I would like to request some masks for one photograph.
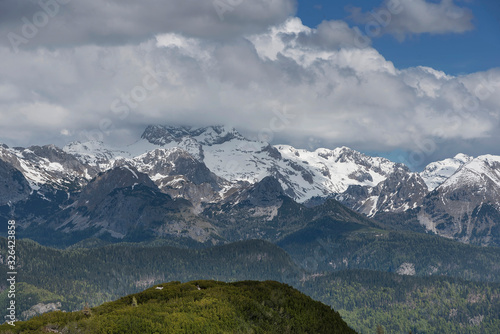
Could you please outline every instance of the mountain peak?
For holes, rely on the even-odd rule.
[[[453,159],[460,161],[464,163],[466,163],[472,160],[474,158],[470,156],[462,153],[458,153]]]
[[[84,204],[89,207],[95,207],[104,200],[104,198],[117,189],[124,188],[129,188],[133,189],[137,186],[143,186],[159,192],[159,190],[152,180],[145,174],[140,172],[133,166],[126,164],[122,164],[106,171],[93,178],[79,196],[79,200],[82,205]]]
[[[427,185],[429,190],[431,191],[441,185],[463,166],[471,162],[474,158],[465,154],[459,153],[454,158],[450,158],[439,161],[433,162],[427,165],[420,175],[424,180]]]
[[[186,138],[194,138],[200,143],[206,145],[222,144],[233,139],[244,139],[244,137],[233,128],[220,125],[196,128],[188,126],[151,125],[146,128],[141,137],[141,138],[146,140],[152,144],[163,146],[173,142],[177,143]]]
[[[256,206],[267,207],[276,205],[282,200],[281,198],[286,195],[279,181],[275,177],[271,176],[266,176],[261,180],[252,185],[241,193],[237,193],[228,199],[236,203],[242,203],[246,206],[250,206],[254,207]]]
[[[362,153],[345,146],[334,148],[333,153],[336,158],[338,162],[344,162],[353,161],[355,162],[367,159],[367,158],[371,158]]]

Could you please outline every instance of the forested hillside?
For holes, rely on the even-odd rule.
[[[158,285],[140,293],[127,296],[91,309],[86,308],[81,311],[71,313],[55,312],[36,317],[26,322],[16,323],[15,327],[5,324],[0,327],[2,333],[76,333],[125,333],[130,334],[163,333],[215,334],[226,333],[303,333],[320,334],[324,333],[355,334],[333,309],[308,297],[287,285],[271,281],[261,282],[249,281],[233,283],[226,283],[211,281],[193,281],[188,283],[175,282]]]
[[[331,306],[340,313],[350,326],[361,333],[375,333],[377,325],[381,325],[390,333],[453,333],[486,333],[497,334],[500,328],[500,284],[466,281],[455,278],[435,276],[412,276],[364,270],[319,271],[309,272],[298,266],[286,252],[271,243],[257,240],[241,242],[204,249],[184,249],[161,245],[161,241],[151,244],[117,244],[101,246],[91,240],[85,244],[94,248],[81,248],[58,250],[42,246],[29,240],[22,240],[17,243],[19,255],[18,281],[16,299],[19,319],[33,315],[33,306],[37,304],[57,306],[62,310],[71,311],[81,310],[87,304],[95,306],[131,293],[135,293],[154,285],[170,281],[191,281],[195,279],[213,279],[232,282],[249,279],[258,280],[274,280],[288,283],[314,299]],[[466,247],[457,255],[450,255],[450,260],[459,256],[464,257],[456,262],[456,271],[462,263],[470,263],[476,255],[477,266],[484,266],[495,259],[475,254],[469,246],[459,244],[459,248]],[[390,238],[381,243],[372,241],[379,248],[395,245],[403,250],[414,247],[417,255],[432,251],[422,249],[432,244],[423,243],[419,249],[416,245],[420,238],[412,240],[401,239],[397,242]],[[0,308],[7,302],[7,290],[0,293]],[[0,239],[0,250],[5,251],[5,239]],[[6,271],[4,266],[0,266],[3,275]],[[487,248],[490,252],[494,253],[495,248]],[[366,238],[376,238],[367,234]],[[339,247],[338,252],[346,252]]]
[[[228,281],[249,280],[262,280],[266,279],[281,281],[290,276],[289,280],[293,280],[293,276],[299,276],[302,271],[293,262],[287,253],[271,243],[257,240],[241,242],[200,250],[184,249],[167,246],[142,246],[135,244],[118,244],[90,249],[57,250],[43,246],[28,240],[22,240],[17,242],[17,253],[22,254],[18,259],[18,281],[27,284],[20,286],[21,291],[25,290],[31,295],[31,299],[20,297],[18,308],[18,315],[37,303],[50,301],[60,301],[64,310],[70,311],[80,309],[87,303],[97,305],[146,288],[158,283],[176,280],[185,281],[196,279],[212,279]],[[3,255],[6,249],[6,239],[0,239],[0,248]],[[1,275],[5,276],[7,271],[5,266],[0,266]],[[6,300],[6,290],[0,296],[0,303]],[[48,291],[52,297],[47,299]]]
[[[343,319],[359,333],[375,333],[374,329],[379,325],[386,329],[386,333],[431,333],[440,334],[444,333],[493,334],[500,333],[500,284],[480,283],[442,277],[413,277],[387,273],[363,270],[349,270],[311,278],[300,285],[299,289],[310,296],[331,306],[340,313]]]
[[[294,260],[310,272],[329,272],[350,269],[367,269],[388,272],[397,272],[409,269],[408,273],[420,276],[442,275],[476,281],[500,282],[500,248],[468,245],[433,235],[409,232],[385,230],[339,221],[326,217],[310,223],[304,228],[282,239],[277,244],[290,254]]]

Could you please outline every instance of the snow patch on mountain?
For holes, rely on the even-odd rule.
[[[29,183],[32,190],[37,191],[45,184],[49,184],[57,189],[66,190],[71,187],[85,184],[85,174],[89,175],[84,166],[75,157],[52,145],[43,146],[43,147],[35,146],[28,148],[9,148],[5,146],[0,146],[0,158],[14,167],[21,172]],[[89,173],[95,174],[95,170]]]
[[[103,142],[97,141],[84,142],[86,143],[77,142],[73,142],[65,146],[63,150],[67,153],[71,154],[84,164],[86,164],[99,167],[103,169],[108,169],[112,167],[110,163],[115,160],[121,158],[130,158],[130,153],[126,151],[106,146]]]
[[[439,188],[457,188],[463,186],[472,186],[474,185],[480,187],[487,182],[493,183],[496,187],[500,188],[500,156],[484,155],[471,160],[465,164],[454,174],[445,181]]]
[[[235,138],[235,139],[216,145],[208,146],[203,148],[205,155],[204,161],[208,168],[218,175],[231,181],[247,181],[251,183],[257,182],[269,175],[269,169],[276,165],[276,159],[268,154],[265,149],[269,144],[262,142],[253,142]]]
[[[126,169],[131,173],[132,173],[135,178],[138,179],[139,179],[139,178],[136,172],[132,170],[129,166],[125,165],[121,167],[124,169]]]
[[[465,164],[472,161],[473,157],[463,154],[458,154],[453,158],[445,159],[437,162],[433,162],[426,166],[424,170],[420,174],[430,191],[432,191],[443,183],[449,178],[460,168]]]
[[[342,147],[332,150],[321,148],[313,152],[301,149],[296,149],[290,146],[284,145],[277,145],[276,147],[285,159],[295,162],[311,172],[314,177],[314,183],[322,185],[329,193],[342,193],[351,185],[364,185],[373,187],[384,180],[388,174],[394,170],[396,164],[384,158],[372,157],[367,156],[346,147]]]

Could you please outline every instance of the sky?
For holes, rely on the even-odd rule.
[[[493,0],[384,0],[377,1],[233,0],[86,0],[0,0],[0,142],[13,146],[55,144],[61,147],[72,141],[98,140],[117,146],[134,143],[148,124],[201,126],[220,125],[232,126],[249,138],[314,150],[320,147],[332,148],[343,146],[405,163],[414,170],[422,169],[428,162],[464,153],[475,156],[500,153],[500,2]]]
[[[381,35],[372,39],[374,47],[387,59],[392,61],[397,68],[405,68],[423,65],[439,70],[451,75],[467,74],[479,71],[486,71],[500,65],[500,1],[490,0],[478,0],[474,1],[456,1],[459,15],[461,8],[472,11],[472,20],[473,28],[462,33],[428,34],[408,34],[403,43],[390,34]],[[363,30],[363,26],[352,20],[349,8],[354,7],[362,8],[364,12],[375,12],[374,9],[381,6],[374,6],[374,0],[355,0],[350,2],[340,1],[304,1],[299,4],[297,15],[302,18],[303,23],[309,26],[315,26],[325,20],[345,20],[351,24],[355,24]]]

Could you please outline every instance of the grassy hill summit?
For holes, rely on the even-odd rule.
[[[135,333],[139,334],[154,333],[215,333],[309,333],[313,334],[328,333],[356,333],[341,318],[339,314],[327,306],[310,298],[287,285],[273,281],[248,281],[229,283],[201,280],[186,283],[174,282],[157,285],[142,292],[126,296],[118,300],[75,312],[52,312],[36,317],[24,322],[16,322],[15,327],[5,324],[0,326],[0,333]]]

